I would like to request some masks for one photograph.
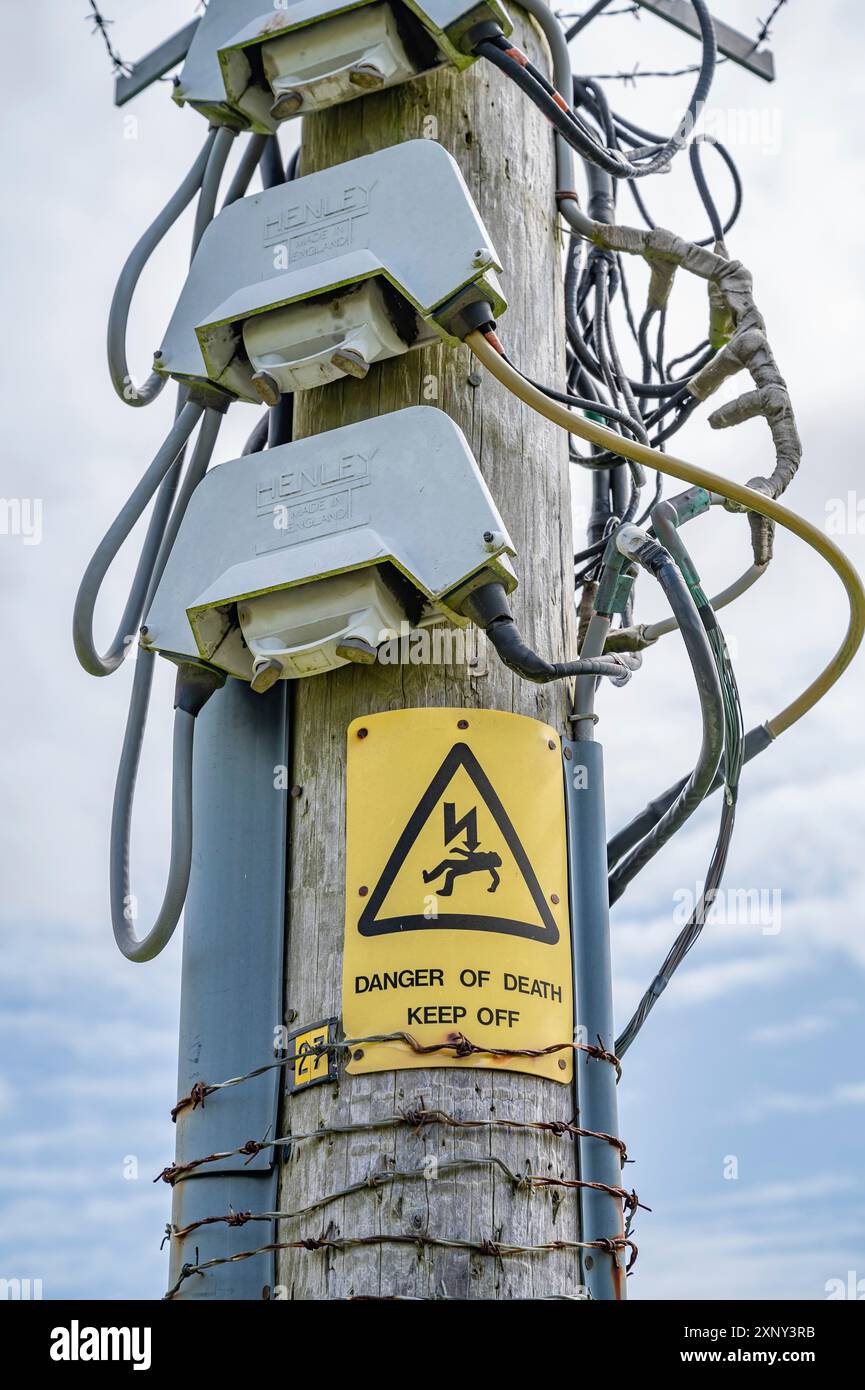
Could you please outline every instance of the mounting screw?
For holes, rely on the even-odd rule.
[[[377,90],[385,85],[385,74],[371,62],[358,62],[348,69],[348,77],[351,84],[366,90]]]
[[[476,267],[482,267],[490,265],[494,259],[492,251],[487,247],[480,247],[473,253],[472,262]]]
[[[291,89],[279,94],[270,109],[271,116],[278,121],[294,115],[301,107],[303,103],[303,94],[295,89]]]
[[[359,352],[349,348],[341,348],[332,354],[330,360],[332,365],[338,370],[357,379],[364,379],[369,371],[369,365]]]
[[[366,885],[359,886],[359,896],[363,897],[367,896],[369,890]]]
[[[368,736],[368,730],[365,726],[357,730],[357,737],[362,740]]]
[[[457,722],[457,727],[462,730],[467,729],[469,726],[468,720],[462,719]]]
[[[281,396],[281,390],[277,381],[271,374],[265,371],[258,371],[252,375],[252,386],[262,403],[272,408],[279,404]]]
[[[476,389],[480,387],[482,383],[482,376],[479,372],[471,371],[466,380],[471,388]]]
[[[550,900],[554,905],[558,905],[560,901],[558,894],[553,893]]]

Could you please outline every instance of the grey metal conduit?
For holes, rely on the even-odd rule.
[[[521,7],[535,19],[542,30],[550,48],[553,68],[553,82],[557,90],[570,102],[572,94],[572,68],[570,56],[564,33],[558,19],[544,0],[520,0]],[[557,183],[559,192],[573,190],[573,151],[563,136],[556,132],[554,136],[556,155]],[[582,236],[589,236],[593,223],[581,210],[575,198],[559,198],[559,207],[571,226]]]
[[[594,708],[596,678],[591,676],[578,676],[575,683],[574,700],[571,720],[574,739],[581,741],[592,741],[595,719]],[[589,621],[579,655],[581,659],[598,657],[603,654],[606,638],[610,628],[610,618],[593,612]]]
[[[100,655],[95,644],[93,629],[95,607],[103,581],[115,557],[154,494],[173,466],[203,411],[203,406],[187,402],[181,410],[163,444],[97,548],[84,573],[76,598],[73,615],[73,643],[78,660],[84,669],[96,677],[111,674],[123,661],[131,638],[138,630],[154,566],[173,499],[174,485],[160,494],[158,512],[154,511],[130,591],[117,632],[104,655]]]
[[[116,393],[127,404],[134,407],[148,405],[161,391],[167,379],[153,371],[141,387],[134,383],[129,372],[126,353],[126,333],[131,301],[140,276],[152,253],[201,187],[218,132],[212,129],[189,172],[177,190],[132,250],[120,274],[109,311],[107,338],[107,352],[110,377]]]

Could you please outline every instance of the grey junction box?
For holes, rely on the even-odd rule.
[[[512,30],[506,11],[496,0],[349,0],[286,0],[268,5],[265,0],[211,0],[198,25],[173,95],[178,103],[189,103],[213,122],[271,132],[284,118],[361,96],[366,92],[392,86],[446,63],[462,70],[476,60],[464,41],[469,30],[485,20],[495,20],[506,34]]]
[[[516,552],[461,430],[443,411],[419,405],[238,459],[215,467],[195,490],[146,620],[141,643],[172,658],[203,659],[264,691],[277,679],[317,674],[352,661],[375,661],[377,646],[407,620],[414,625],[447,622],[466,624],[462,611],[466,597],[481,584],[499,580],[511,592],[517,583],[509,558]]]
[[[155,362],[155,370],[204,387],[209,383],[230,398],[274,401],[262,390],[261,381],[277,378],[281,390],[321,384],[347,373],[363,376],[370,362],[441,339],[459,342],[459,315],[471,304],[488,303],[494,317],[506,307],[495,272],[502,267],[456,162],[438,143],[424,139],[406,142],[239,200],[223,210],[206,229]],[[273,310],[283,310],[281,317],[262,321]],[[268,333],[267,351],[259,341]]]

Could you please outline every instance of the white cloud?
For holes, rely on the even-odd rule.
[[[31,61],[10,62],[7,103],[22,119],[5,123],[9,193],[7,321],[15,326],[16,360],[3,376],[6,490],[45,497],[45,539],[39,548],[0,546],[7,660],[0,695],[4,784],[4,989],[15,1005],[4,1015],[5,1107],[6,1176],[51,1202],[16,1205],[5,1231],[22,1263],[76,1295],[158,1292],[164,1272],[155,1237],[166,1196],[139,1191],[99,1205],[91,1185],[128,1146],[130,1103],[163,1117],[174,1096],[179,941],[148,967],[131,967],[115,955],[107,917],[106,855],[110,806],[131,670],[107,681],[90,681],[75,666],[68,632],[72,596],[91,550],[159,442],[170,412],[168,397],[148,411],[126,410],[114,397],[104,368],[104,318],[121,259],[189,164],[205,133],[197,113],[175,109],[162,83],[122,113],[113,109],[107,57],[75,9],[36,0],[5,17],[12,41],[40,58],[40,83],[33,86]],[[802,169],[817,168],[827,188],[844,188],[846,216],[832,226],[832,255],[841,268],[859,265],[862,188],[848,176],[858,157],[863,27],[859,5],[795,6],[776,25],[779,81],[771,90],[729,64],[721,66],[712,103],[724,111],[781,109],[781,156],[737,146],[747,191],[743,215],[728,244],[754,271],[758,297],[800,413],[806,460],[787,500],[820,521],[828,499],[855,487],[858,440],[849,387],[865,308],[861,275],[824,276],[818,295],[802,291],[803,242],[785,231],[802,212]],[[675,1030],[685,1009],[771,986],[780,1009],[804,974],[824,962],[856,993],[865,961],[860,664],[811,718],[747,769],[727,884],[782,888],[783,930],[772,938],[746,927],[708,927],[653,1016],[652,1030]],[[724,613],[723,626],[737,639],[739,676],[749,725],[761,721],[811,678],[844,629],[838,585],[797,542],[779,535],[776,561],[751,598]],[[601,692],[599,734],[607,744],[609,820],[615,826],[686,769],[700,739],[695,699],[678,637],[651,651],[628,689]],[[821,1297],[820,1257],[790,1234],[783,1259],[750,1230],[648,1222],[635,1290],[663,1296]],[[717,801],[663,852],[616,909],[614,937],[621,1012],[641,994],[675,934],[673,892],[698,880],[712,850]],[[156,687],[136,809],[134,867],[143,919],[159,901],[166,860],[171,674],[164,670]],[[593,71],[694,61],[693,41],[649,15],[596,23],[580,40],[580,61]],[[134,304],[129,355],[139,371],[149,362],[184,271],[186,226],[167,239]],[[743,479],[766,467],[768,437],[759,421],[732,434],[711,434],[702,417],[683,431],[681,452]],[[721,588],[748,563],[748,528],[744,519],[718,513],[694,524],[693,549],[709,589]],[[124,56],[138,56],[192,15],[193,0],[120,6],[112,36]],[[641,123],[672,131],[684,102],[681,82],[610,86],[615,106]],[[659,222],[701,232],[705,221],[682,161],[648,193]],[[667,335],[671,348],[697,341],[705,325],[705,288],[680,275]],[[51,165],[50,216],[42,177],[20,136],[24,125],[37,143],[72,108],[77,130]],[[133,563],[129,547],[110,574],[98,622],[103,635],[120,608]],[[862,1084],[852,1080],[818,1098],[840,1127],[863,1105]],[[229,415],[220,458],[237,453],[255,412],[240,406]],[[814,1113],[798,1094],[774,1090],[764,1120]],[[714,8],[727,21],[753,31],[754,0],[716,0]],[[662,599],[642,583],[637,617],[661,616]],[[847,1232],[832,1241],[831,1260],[840,1274],[848,1267]],[[712,1122],[711,1094],[686,1120],[697,1132]],[[765,1024],[760,1042],[784,1046],[783,1025]],[[112,1095],[117,1076],[136,1079],[132,1096]],[[138,140],[123,139],[130,108],[139,120]],[[41,303],[34,313],[31,285],[38,272]],[[43,1109],[38,1124],[24,1105],[29,1097]],[[862,556],[862,536],[843,543]]]
[[[751,1031],[750,1040],[757,1043],[775,1046],[783,1046],[811,1039],[831,1031],[837,1027],[837,1020],[821,1014],[802,1014],[796,1017],[780,1023],[762,1025]]]
[[[757,1097],[746,1112],[746,1118],[755,1121],[772,1114],[795,1115],[815,1114],[840,1108],[865,1106],[865,1081],[852,1081],[841,1083],[836,1083],[826,1091],[798,1092],[769,1091]]]

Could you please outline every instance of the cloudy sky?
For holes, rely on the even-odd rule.
[[[163,83],[117,112],[106,53],[84,20],[85,0],[6,0],[3,22],[13,37],[3,138],[11,186],[4,235],[4,500],[21,503],[23,524],[1,533],[3,852],[0,1113],[0,1277],[42,1278],[45,1297],[158,1297],[165,1284],[160,1242],[169,1193],[149,1180],[172,1156],[179,941],[143,970],[126,964],[114,950],[107,917],[106,857],[110,803],[132,669],[98,683],[76,668],[68,635],[73,595],[91,550],[165,432],[168,404],[131,412],[114,397],[104,364],[105,319],[115,277],[129,247],[188,167],[204,133],[198,116],[175,108]],[[828,1280],[865,1279],[865,1077],[861,663],[816,711],[747,771],[726,884],[749,892],[760,910],[710,925],[630,1054],[621,1092],[621,1127],[636,1162],[628,1175],[653,1211],[639,1218],[640,1257],[632,1297],[823,1299]],[[746,184],[745,209],[728,247],[753,270],[759,303],[796,405],[806,456],[788,501],[835,536],[863,567],[865,518],[860,482],[862,144],[860,102],[865,23],[857,0],[789,1],[776,20],[773,44],[780,77],[773,87],[727,63],[718,70],[707,126],[731,145]],[[837,582],[798,541],[781,537],[770,575],[726,618],[749,727],[775,712],[813,675],[841,636],[846,613]],[[691,687],[677,639],[668,637],[625,691],[604,691],[600,732],[607,748],[609,822],[615,827],[686,768],[698,735]],[[677,906],[697,888],[713,842],[717,806],[709,805],[637,881],[613,914],[618,1017],[623,1023],[675,935]],[[144,920],[156,906],[165,867],[171,680],[164,672],[155,695],[137,807],[134,867]],[[696,44],[653,16],[599,19],[574,48],[575,67],[589,74],[676,68],[696,60]],[[134,309],[130,360],[147,364],[183,275],[186,224],[153,259]],[[719,437],[697,416],[679,437],[677,451],[742,480],[768,469],[767,435],[759,420]],[[193,15],[195,0],[104,0],[117,49],[134,59]],[[708,588],[720,588],[748,562],[747,525],[734,517],[712,515],[688,535]],[[672,130],[688,93],[688,79],[609,83],[613,104],[642,125]],[[683,161],[650,188],[655,219],[687,235],[704,235],[704,222]],[[703,300],[696,288],[682,286],[667,342],[683,352],[703,335]],[[752,34],[771,0],[715,0],[715,14]],[[126,553],[106,584],[103,632],[122,601],[133,561]],[[218,457],[235,456],[254,416],[249,408],[230,414]],[[647,591],[639,614],[647,621],[662,611]],[[585,480],[575,478],[575,508],[586,502]]]

